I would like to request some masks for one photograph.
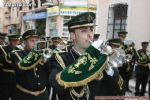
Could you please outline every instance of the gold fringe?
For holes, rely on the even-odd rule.
[[[87,84],[95,79],[98,79],[99,77],[99,80],[103,78],[103,72],[107,67],[107,59],[100,69],[96,72],[94,72],[96,73],[83,80],[75,82],[66,82],[60,79],[62,78],[60,78],[61,72],[56,75],[56,79],[59,85],[60,84],[62,86],[64,86],[64,88],[75,87],[84,86],[82,85],[87,85]]]
[[[18,68],[22,70],[29,70],[35,68],[33,67],[37,67],[35,66],[40,63],[42,61],[42,57],[40,57],[38,61],[33,64],[31,65],[33,66],[28,67],[24,67],[20,65],[20,61],[18,64]]]

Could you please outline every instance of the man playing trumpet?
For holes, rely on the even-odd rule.
[[[80,14],[75,17],[65,24],[66,26],[67,24],[70,34],[71,38],[73,41],[73,46],[68,52],[62,53],[57,53],[49,59],[48,58],[47,63],[51,68],[50,77],[49,79],[51,87],[53,88],[56,93],[59,100],[94,100],[95,96],[112,96],[123,95],[124,93],[124,82],[115,68],[108,66],[107,55],[101,52],[102,51],[98,48],[105,42],[99,40],[92,43],[90,42],[93,41],[93,32],[95,24],[94,25],[95,17],[95,13],[91,12],[87,12]]]

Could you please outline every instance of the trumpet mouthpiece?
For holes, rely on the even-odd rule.
[[[94,41],[90,40],[88,41],[91,43]]]

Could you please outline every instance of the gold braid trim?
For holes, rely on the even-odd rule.
[[[79,25],[75,25],[70,27],[70,29],[81,27],[88,26],[94,26],[94,24],[92,23],[87,23],[89,24]]]
[[[111,43],[111,42],[109,43],[115,45],[120,46],[120,43]]]
[[[20,61],[22,60],[22,59],[16,51],[13,51],[16,56],[17,56]]]
[[[105,62],[99,70],[95,72],[96,73],[83,80],[75,82],[65,82],[62,80],[61,80],[60,76],[62,71],[56,75],[56,79],[59,85],[60,84],[62,86],[64,86],[64,88],[75,87],[77,87],[87,85],[87,84],[95,79],[99,79],[99,80],[103,78],[103,72],[107,67],[107,59]]]
[[[45,92],[46,88],[46,87],[43,89],[39,91],[32,91],[25,88],[18,84],[16,84],[16,88],[17,88],[21,91],[28,94],[35,96],[37,96]]]
[[[29,67],[24,67],[20,65],[20,61],[18,64],[18,68],[22,70],[26,70],[24,71],[29,70],[35,68],[37,64],[41,63],[43,61],[42,58],[43,57],[40,57],[37,62],[32,65]]]
[[[55,58],[60,65],[63,69],[67,67],[66,66],[62,58],[59,54],[60,53],[54,53],[56,54]]]
[[[39,35],[33,34],[35,35],[30,35],[25,37],[26,39],[32,36],[35,37],[33,36],[37,37]]]
[[[65,49],[66,52],[68,52],[68,46],[66,46]]]
[[[124,46],[122,45],[121,44],[119,48],[124,50]]]
[[[141,58],[139,52],[136,51],[137,56],[140,58]]]
[[[10,64],[13,62],[7,58],[7,54],[3,48],[4,47],[0,46],[1,50],[3,51],[6,62]]]
[[[127,36],[123,34],[122,34],[118,34],[121,36]]]
[[[6,69],[1,69],[5,72],[11,73],[15,73],[15,71],[14,70]]]

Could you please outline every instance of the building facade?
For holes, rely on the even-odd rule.
[[[118,37],[117,34],[118,31],[128,31],[127,40],[131,40],[135,42],[136,46],[137,49],[141,48],[141,42],[144,41],[150,41],[150,27],[149,29],[150,23],[150,13],[149,11],[150,7],[149,5],[150,1],[148,0],[144,0],[144,3],[143,0],[97,0],[98,4],[97,16],[97,21],[98,27],[97,25],[96,33],[100,33],[100,38],[104,39],[105,40],[112,38],[116,38]],[[150,51],[150,48],[149,49]]]
[[[57,5],[53,7],[47,8],[47,23],[46,30],[47,36],[54,37],[58,36],[63,37],[67,39],[69,39],[70,35],[68,31],[68,27],[63,25],[65,23],[75,16],[83,12],[92,11],[92,12],[96,12],[96,0],[61,0]]]
[[[3,30],[4,19],[3,15],[4,17],[4,12],[2,7],[0,7],[0,32],[4,31]]]
[[[61,37],[65,37],[68,39],[70,36],[67,27],[62,25],[73,17],[80,13],[90,11],[96,12],[96,0],[4,0],[4,9],[6,10],[4,14],[6,20],[4,21],[4,25],[3,29],[5,32],[12,33],[16,32],[17,33],[24,34],[22,33],[29,29],[37,29],[40,36],[41,35],[42,35],[50,37],[60,36]]]
[[[21,29],[21,14],[20,12],[25,6],[22,5],[25,4],[26,1],[24,0],[3,0],[3,4],[4,16],[4,24],[3,31],[9,33],[20,33]]]

